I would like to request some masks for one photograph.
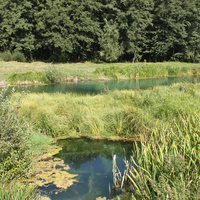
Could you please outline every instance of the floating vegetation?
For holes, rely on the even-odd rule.
[[[40,187],[46,187],[52,184],[57,188],[55,192],[60,192],[67,189],[68,188],[73,185],[73,183],[78,181],[74,178],[78,175],[68,173],[67,171],[70,169],[68,165],[65,165],[64,161],[62,159],[54,158],[52,157],[59,152],[62,148],[54,146],[51,146],[53,147],[49,149],[47,153],[43,155],[38,157],[34,165],[34,172],[33,177],[28,181],[35,184]]]
[[[106,200],[106,197],[101,198],[103,197],[99,197],[95,199],[98,200]]]

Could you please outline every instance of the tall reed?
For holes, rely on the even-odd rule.
[[[200,199],[200,133],[200,119],[198,114],[192,116],[181,115],[181,122],[177,123],[174,120],[174,124],[170,127],[165,127],[161,130],[154,130],[148,138],[141,138],[141,143],[134,142],[133,154],[127,164],[125,181],[126,179],[126,192],[130,192],[132,196],[132,199]]]

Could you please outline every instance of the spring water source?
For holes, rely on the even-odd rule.
[[[52,185],[46,187],[40,188],[42,193],[47,195],[53,200],[94,200],[99,197],[104,197],[109,198],[109,183],[112,191],[113,179],[112,167],[113,163],[113,155],[115,154],[117,158],[117,165],[123,174],[125,167],[124,160],[125,158],[129,159],[132,152],[132,142],[115,141],[101,140],[93,140],[86,138],[81,138],[77,139],[70,139],[62,140],[58,141],[57,145],[61,146],[62,150],[54,157],[64,160],[65,164],[70,166],[69,172],[73,174],[78,174],[77,178],[78,182],[74,184],[65,191],[56,194],[56,187]]]
[[[108,90],[126,90],[141,89],[145,89],[152,88],[159,85],[169,85],[174,83],[183,82],[199,83],[200,81],[200,77],[171,77],[167,78],[152,78],[144,79],[132,80],[110,81],[89,81],[85,82],[69,83],[57,84],[53,85],[31,86],[19,87],[15,87],[16,90],[20,92],[20,91],[27,90],[31,92],[35,92],[40,93],[44,92],[49,93],[54,93],[59,92],[64,93],[69,92],[73,93],[86,94],[98,94],[104,92]]]

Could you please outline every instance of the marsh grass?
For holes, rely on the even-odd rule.
[[[185,63],[172,63],[168,62],[170,63],[139,63],[132,65],[127,65],[123,66],[123,65],[118,66],[113,64],[113,65],[107,68],[99,68],[95,70],[95,74],[96,74],[108,77],[116,80],[123,79],[135,79],[139,78],[156,77],[163,77],[182,76],[186,76],[199,75],[200,73],[200,68],[199,66]]]
[[[183,113],[192,115],[195,112],[200,112],[199,97],[200,85],[198,84],[192,84],[183,83],[165,87],[156,87],[152,90],[120,91],[110,91],[104,94],[92,95],[62,94],[58,93],[54,94],[27,94],[22,101],[22,106],[19,113],[24,116],[32,125],[36,131],[39,130],[44,133],[53,137],[62,136],[97,136],[108,137],[112,136],[129,137],[136,137],[144,132],[147,134],[151,132],[155,127],[167,126],[177,120],[179,120],[179,115]]]
[[[24,184],[13,182],[8,185],[4,183],[2,182],[4,181],[0,181],[0,199],[3,200],[35,200],[39,200],[39,194],[36,188],[36,187],[25,184]]]
[[[15,73],[11,75],[7,78],[7,82],[9,82],[11,84],[35,84],[48,83],[48,80],[44,72],[26,72],[24,73]]]
[[[200,75],[200,64],[182,63],[177,62],[149,63],[137,63],[133,64],[127,63],[102,63],[98,64],[89,62],[81,63],[63,63],[57,64],[40,62],[26,63],[21,63],[12,61],[8,62],[0,61],[0,81],[5,80],[10,76],[14,74],[19,74],[29,72],[40,72],[44,73],[46,71],[51,67],[54,67],[63,74],[61,78],[74,78],[78,77],[80,79],[97,79],[101,78],[122,79],[130,79],[152,77],[158,77],[177,76]]]
[[[86,96],[78,96],[74,94],[65,94],[67,95],[59,94],[52,95],[46,94],[28,94],[26,98],[24,99],[23,104],[21,111],[21,114],[27,117],[28,120],[30,120],[36,129],[41,129],[41,131],[45,133],[53,136],[68,135],[74,136],[81,135],[91,136],[92,135],[111,135],[114,129],[119,134],[124,134],[120,131],[117,131],[123,123],[125,117],[124,113],[128,112],[127,105],[122,105],[122,102],[115,100],[112,96],[108,95]],[[120,125],[119,121],[123,120]],[[111,126],[115,123],[115,127]]]
[[[176,120],[170,127],[164,127],[161,129],[154,129],[148,138],[141,138],[141,144],[134,143],[133,155],[131,156],[130,161],[126,163],[127,168],[125,173],[126,185],[125,191],[132,194],[132,199],[200,199],[200,180],[200,154],[199,150],[200,138],[200,127],[199,112],[198,114],[186,115],[181,114],[179,118],[181,119],[177,124]]]
[[[49,148],[49,146],[53,140],[52,138],[41,133],[37,132],[32,132],[29,138],[28,137],[28,141],[30,148],[31,155],[35,157],[43,153],[47,151],[45,150]]]

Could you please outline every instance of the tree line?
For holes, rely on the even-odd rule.
[[[200,0],[34,0],[0,0],[0,52],[20,52],[24,54],[28,60],[41,60],[59,62],[74,62],[87,60],[112,62],[119,61],[149,61],[153,62],[175,60],[190,62],[198,62],[200,58]]]

